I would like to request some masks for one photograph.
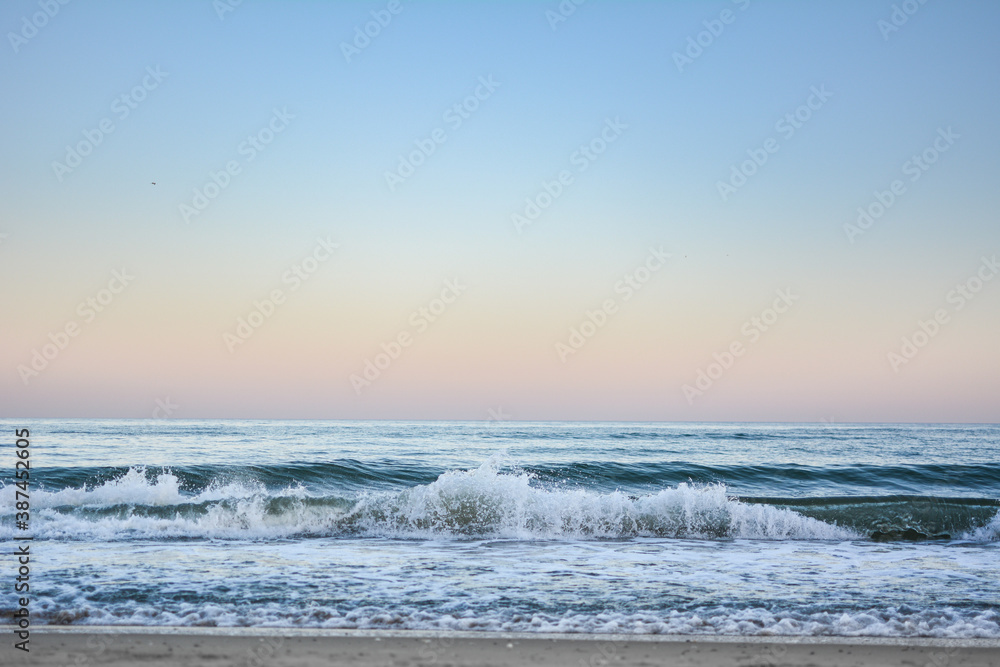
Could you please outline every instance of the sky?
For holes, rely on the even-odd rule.
[[[362,2],[191,0],[185,2],[10,0],[0,5],[0,146],[0,417],[1000,422],[1000,225],[1000,162],[1000,6],[992,2],[599,2]]]

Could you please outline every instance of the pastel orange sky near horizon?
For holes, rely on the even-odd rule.
[[[525,420],[996,422],[1000,419],[1000,233],[996,176],[1000,7],[984,2],[928,3],[893,31],[892,3],[591,2],[553,24],[555,2],[405,4],[364,48],[343,49],[386,3],[248,2],[220,18],[209,4],[101,3],[67,5],[33,36],[3,47],[0,117],[9,131],[0,166],[0,304],[0,403],[3,417],[152,417],[169,398],[174,418],[486,419],[497,414]],[[0,27],[16,34],[38,6],[17,0],[0,9]],[[688,38],[707,43],[693,57]]]

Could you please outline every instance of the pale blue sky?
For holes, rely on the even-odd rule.
[[[891,18],[893,2],[586,2],[554,30],[545,17],[559,2],[407,2],[369,46],[347,63],[339,48],[387,2],[244,2],[220,20],[210,0],[178,2],[69,2],[15,53],[8,36],[40,9],[37,2],[13,0],[0,6],[0,120],[2,124],[0,277],[7,320],[0,395],[16,414],[141,414],[156,391],[194,392],[194,369],[218,353],[242,386],[261,389],[249,403],[266,416],[480,417],[498,402],[516,405],[523,418],[809,418],[907,419],[941,406],[931,419],[995,420],[999,413],[981,393],[996,390],[1000,356],[987,342],[1000,332],[1000,280],[917,368],[885,377],[885,353],[987,255],[1000,251],[998,164],[1000,145],[1000,6],[991,2],[929,2],[884,40],[877,22]],[[445,277],[461,274],[477,286],[469,306],[464,363],[498,354],[472,332],[505,330],[513,359],[528,349],[551,362],[553,344],[655,243],[676,255],[675,274],[649,289],[646,302],[615,322],[605,350],[590,347],[592,374],[527,363],[520,381],[481,373],[481,385],[451,382],[448,366],[426,342],[427,367],[442,369],[430,392],[411,396],[416,377],[365,402],[352,394],[344,370],[360,366]],[[790,283],[812,297],[788,344],[806,358],[851,359],[859,367],[796,371],[772,401],[746,395],[765,381],[749,370],[694,410],[678,391],[774,292]],[[334,234],[345,253],[321,276],[272,349],[298,348],[301,339],[329,340],[328,386],[317,364],[279,364],[273,352],[235,362],[219,346],[220,333],[322,234]],[[28,393],[14,370],[118,264],[137,267],[136,301],[78,343]],[[876,225],[850,244],[842,226],[901,174],[902,164],[950,126],[961,137]],[[186,225],[177,210],[237,153],[246,136],[266,126],[276,107],[294,115],[288,126],[203,213]],[[127,330],[135,339],[135,357],[102,397],[81,397],[87,377]],[[564,168],[574,171],[574,183],[531,227],[517,234],[509,218]],[[383,175],[436,128],[445,128],[448,140],[393,193]],[[781,148],[725,203],[715,185],[772,136]],[[116,129],[60,183],[51,165],[105,117]],[[575,171],[570,156],[616,117],[629,127],[585,173]],[[736,18],[680,73],[672,56],[725,10]],[[491,75],[501,86],[456,130],[441,115]],[[776,132],[775,122],[823,86],[833,94],[791,138]],[[110,105],[143,80],[148,66],[169,74],[127,118],[119,120]],[[187,400],[191,416],[243,416],[228,402],[212,402],[228,385],[222,381],[213,392]],[[275,364],[310,397],[271,402],[264,389]],[[979,394],[963,407],[941,407],[953,384]],[[850,394],[850,387],[872,383],[868,370],[884,381],[879,400]],[[162,354],[178,354],[174,373],[136,361]],[[667,366],[635,381],[628,354],[639,369],[652,355]],[[758,362],[773,369],[782,347],[776,343]],[[570,392],[547,404],[538,387]],[[918,388],[901,396],[893,383]]]

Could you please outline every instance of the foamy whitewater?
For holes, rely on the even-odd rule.
[[[36,420],[28,424],[1,419],[6,429],[31,428],[32,613],[40,623],[783,635],[1000,637],[1000,426],[511,423]],[[0,486],[0,535],[8,546],[14,534],[14,486]],[[0,598],[0,613],[12,612],[16,600],[8,587]]]

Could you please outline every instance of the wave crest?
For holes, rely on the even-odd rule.
[[[532,486],[531,474],[501,472],[498,461],[492,459],[476,470],[447,472],[434,482],[398,493],[382,493],[363,496],[345,519],[343,524],[358,533],[394,537],[423,537],[442,536],[529,539],[587,538],[610,539],[636,537],[799,539],[853,539],[858,534],[778,507],[745,504],[728,496],[724,485],[694,485],[685,483],[636,499],[618,491],[602,494],[580,489],[545,489]]]
[[[253,478],[203,480],[187,491],[175,473],[133,468],[104,483],[49,492],[40,489],[32,492],[35,532],[41,538],[114,540],[157,538],[272,539],[290,537],[383,537],[409,539],[520,539],[525,540],[663,538],[710,539],[826,540],[959,538],[979,542],[1000,542],[1000,517],[994,501],[900,497],[781,499],[735,498],[723,484],[682,483],[644,495],[630,495],[618,490],[607,492],[540,481],[534,474],[518,469],[499,454],[475,469],[444,472],[432,482],[398,490],[365,490],[353,495],[325,495],[296,483],[281,489],[270,488]],[[0,498],[14,495],[14,486],[0,487]],[[7,521],[0,534],[12,532]]]

